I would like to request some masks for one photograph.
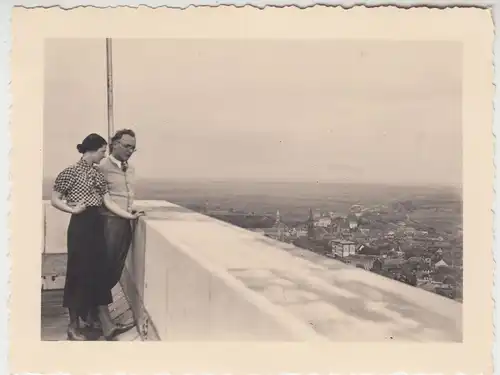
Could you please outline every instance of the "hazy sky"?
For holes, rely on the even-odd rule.
[[[461,180],[462,153],[461,142],[461,45],[449,42],[336,41],[332,40],[301,41],[229,40],[137,40],[113,40],[115,128],[133,128],[137,133],[138,152],[132,157],[139,177],[196,178],[246,178],[417,184],[459,184]],[[51,177],[79,158],[75,146],[91,131],[107,136],[106,101],[105,40],[68,39],[47,41],[44,119],[44,175]]]

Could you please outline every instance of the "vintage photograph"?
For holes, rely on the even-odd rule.
[[[463,267],[462,128],[462,44],[455,41],[406,41],[366,39],[182,39],[70,38],[44,40],[43,166],[43,231],[41,282],[41,341],[201,341],[462,342]]]

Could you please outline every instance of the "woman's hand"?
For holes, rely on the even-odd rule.
[[[69,203],[64,200],[61,193],[54,191],[53,190],[51,200],[52,206],[53,206],[59,210],[70,214],[78,214],[84,211],[86,208],[83,201],[82,201],[77,204]]]
[[[86,208],[85,204],[82,202],[81,202],[72,207],[72,214],[78,214],[84,211]]]

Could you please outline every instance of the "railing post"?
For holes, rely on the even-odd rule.
[[[111,138],[114,132],[114,120],[113,105],[114,107],[113,98],[113,81],[112,58],[112,42],[111,38],[106,38],[106,54],[107,90],[107,107],[108,137],[108,141],[111,146]]]

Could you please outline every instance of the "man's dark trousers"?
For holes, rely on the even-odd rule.
[[[130,220],[115,216],[107,215],[104,216],[105,228],[106,249],[107,249],[111,265],[110,278],[111,287],[114,287],[120,280],[131,243],[132,239],[132,221]]]
[[[105,215],[104,217],[106,248],[110,261],[111,270],[110,270],[108,279],[109,285],[112,288],[119,282],[123,271],[128,253],[132,240],[132,221],[117,216]],[[90,310],[94,322],[98,320],[97,312],[97,308],[95,307]],[[82,319],[87,320],[88,312],[82,312],[80,315]]]

